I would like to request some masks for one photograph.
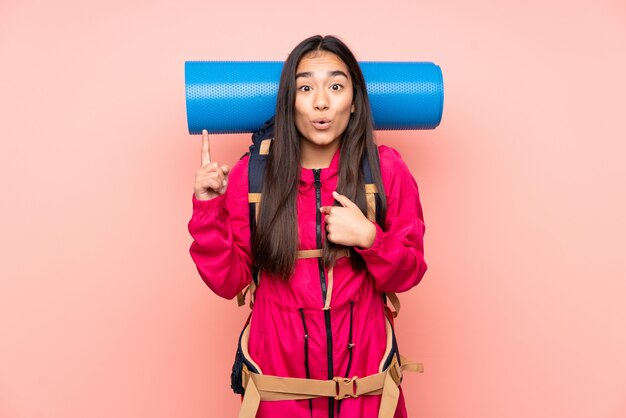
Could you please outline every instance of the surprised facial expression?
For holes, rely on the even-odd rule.
[[[301,141],[308,141],[310,145],[325,148],[338,148],[340,139],[348,124],[351,114],[354,110],[352,81],[346,64],[335,54],[324,51],[313,51],[303,57],[297,67],[296,74],[295,125],[301,136]]]

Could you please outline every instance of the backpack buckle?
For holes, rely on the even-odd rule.
[[[344,399],[348,397],[357,398],[357,387],[356,380],[359,378],[355,376],[350,379],[342,377],[334,377],[333,379],[336,383],[336,396],[333,398],[336,400],[340,400]]]

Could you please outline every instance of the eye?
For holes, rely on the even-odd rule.
[[[335,83],[331,85],[331,89],[335,91],[339,91],[339,90],[343,89],[343,85],[342,85],[338,83]]]
[[[298,87],[298,90],[301,91],[307,92],[311,90],[311,87],[307,85],[305,85]]]

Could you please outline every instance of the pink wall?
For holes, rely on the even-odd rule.
[[[312,3],[276,0],[246,4],[195,0],[164,2],[113,0],[109,2],[5,0],[0,3],[0,259],[0,414],[1,418],[62,417],[180,417],[235,416],[239,401],[227,385],[238,330],[248,312],[214,296],[199,278],[187,252],[190,240],[185,226],[190,215],[193,177],[199,163],[200,142],[186,133],[183,61],[205,59],[282,59],[299,40],[314,33],[338,34],[352,46],[360,60],[432,60],[443,68],[446,94],[443,124],[435,131],[380,133],[378,141],[400,149],[420,185],[427,226],[426,247],[429,270],[421,285],[403,297],[404,311],[398,323],[402,352],[426,363],[425,375],[408,375],[404,383],[412,416],[434,418],[622,418],[626,416],[626,356],[625,185],[626,5],[622,0],[479,2],[323,1]],[[246,150],[248,135],[213,137],[212,156],[231,164]]]

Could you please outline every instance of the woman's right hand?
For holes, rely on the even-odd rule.
[[[226,192],[229,171],[230,167],[226,165],[219,166],[217,163],[211,163],[209,138],[207,130],[202,130],[201,166],[196,173],[194,188],[195,196],[197,200],[209,200],[219,196]]]

